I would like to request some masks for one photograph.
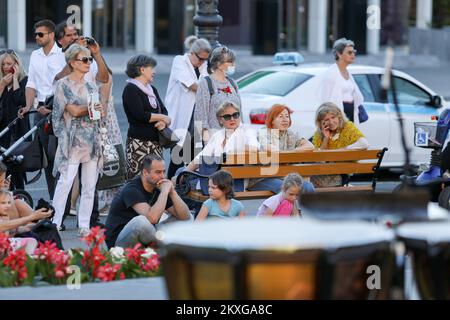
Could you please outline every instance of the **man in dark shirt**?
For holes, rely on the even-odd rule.
[[[178,195],[175,190],[171,182],[165,178],[165,166],[163,158],[153,155],[147,155],[143,161],[141,174],[126,184],[112,202],[109,214],[106,223],[106,242],[109,248],[116,246],[127,248],[132,247],[138,243],[145,245],[156,241],[156,232],[159,226],[173,221],[188,220],[193,220],[188,207]],[[160,224],[160,219],[165,211],[171,216]]]

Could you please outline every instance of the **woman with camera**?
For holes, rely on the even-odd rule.
[[[102,105],[98,102],[92,101],[94,97],[99,95],[99,90],[96,84],[85,80],[85,76],[88,72],[93,59],[90,51],[86,48],[74,43],[65,53],[65,58],[72,71],[68,76],[62,79],[57,83],[54,98],[54,107],[52,113],[53,126],[54,132],[58,139],[58,146],[55,158],[54,175],[59,172],[60,176],[55,191],[53,203],[55,210],[55,216],[53,221],[60,229],[68,196],[79,167],[81,165],[81,176],[82,186],[78,218],[79,236],[86,236],[89,232],[90,218],[92,211],[96,186],[99,172],[103,164],[101,136],[98,118],[94,117],[96,112],[103,112]],[[94,111],[90,106],[94,105]]]
[[[168,127],[171,123],[168,113],[155,87],[151,85],[153,81],[155,73],[154,69],[157,64],[155,59],[146,55],[138,55],[131,58],[127,64],[126,74],[130,78],[127,85],[124,89],[122,97],[123,105],[129,124],[126,146],[126,162],[127,180],[131,180],[140,173],[142,161],[146,155],[152,154],[162,157],[163,149],[159,142],[159,132]]]
[[[0,128],[3,129],[15,119],[16,119],[19,109],[26,105],[25,96],[25,89],[28,79],[26,72],[25,72],[20,58],[14,50],[0,50]],[[29,119],[27,118],[19,121],[10,131],[0,138],[0,146],[7,149],[30,129]],[[11,172],[12,184],[13,189],[24,189],[24,175],[20,172]]]

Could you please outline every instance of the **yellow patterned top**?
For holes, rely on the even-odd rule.
[[[329,140],[328,145],[328,149],[334,150],[337,149],[342,149],[357,142],[359,139],[364,137],[361,131],[355,126],[353,122],[349,121],[345,125],[341,132],[337,134]],[[313,138],[313,143],[316,148],[320,148],[323,142],[319,133],[317,131]]]

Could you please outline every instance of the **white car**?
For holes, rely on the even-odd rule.
[[[315,113],[320,104],[318,95],[319,77],[329,66],[324,64],[302,64],[298,65],[279,65],[258,70],[246,75],[238,80],[242,102],[242,110],[243,122],[261,126],[265,123],[266,113],[271,106],[278,103],[288,105],[294,112],[292,116],[293,129],[298,131],[300,135],[308,139],[312,137],[315,131]],[[393,101],[392,90],[388,94],[387,100],[380,96],[381,79],[385,69],[379,67],[363,66],[355,66],[348,67],[365,98],[364,106],[369,116],[369,120],[359,126],[368,140],[372,149],[385,147],[389,149],[384,158],[382,166],[392,168],[404,166],[404,157],[398,120]],[[450,107],[441,96],[437,96],[435,92],[417,80],[403,72],[394,70],[393,74],[400,108],[404,119],[407,143],[411,150],[411,164],[416,165],[428,162],[430,158],[430,150],[414,146],[414,122],[428,122],[436,120],[443,108]]]

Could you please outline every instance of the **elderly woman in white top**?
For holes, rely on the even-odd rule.
[[[190,51],[183,55],[179,55],[174,58],[165,100],[165,104],[169,112],[169,116],[172,120],[171,128],[180,139],[178,146],[171,151],[171,160],[168,172],[168,179],[172,178],[178,168],[182,167],[184,162],[188,163],[194,159],[194,123],[193,119],[194,109],[199,80],[208,75],[206,62],[211,52],[211,46],[207,40],[198,38],[194,36],[189,36],[185,42],[185,47]]]
[[[258,152],[260,145],[257,138],[257,132],[252,128],[241,123],[240,116],[240,108],[234,102],[228,101],[221,104],[217,110],[216,115],[219,123],[222,129],[214,134],[210,139],[208,143],[205,147],[185,169],[189,171],[195,171],[199,168],[202,157],[210,157],[221,158],[224,153]],[[277,193],[281,190],[282,180],[271,178],[264,179],[254,179],[244,181],[248,190],[255,191],[268,190]],[[176,173],[178,174],[183,170],[181,169]]]
[[[88,97],[99,90],[95,83],[87,82],[84,78],[89,71],[93,59],[90,51],[86,48],[74,43],[65,53],[65,58],[72,71],[68,76],[59,80],[55,88],[54,105],[52,116],[54,133],[58,139],[58,145],[55,158],[53,174],[55,175],[59,172],[60,176],[55,191],[53,203],[55,210],[55,216],[53,221],[60,229],[68,195],[81,164],[81,172],[82,190],[80,199],[79,220],[79,236],[85,236],[89,233],[90,219],[94,202],[94,195],[99,173],[103,164],[101,137],[98,121],[90,120],[88,109]],[[99,103],[95,108],[103,113],[103,107]]]
[[[348,71],[348,66],[354,63],[356,54],[355,45],[353,41],[343,38],[335,41],[333,48],[333,52],[336,62],[321,76],[320,95],[320,100],[321,104],[330,102],[338,106],[344,112],[348,119],[357,125],[367,120],[364,116],[365,111],[362,106],[364,99],[360,90],[352,75]]]

